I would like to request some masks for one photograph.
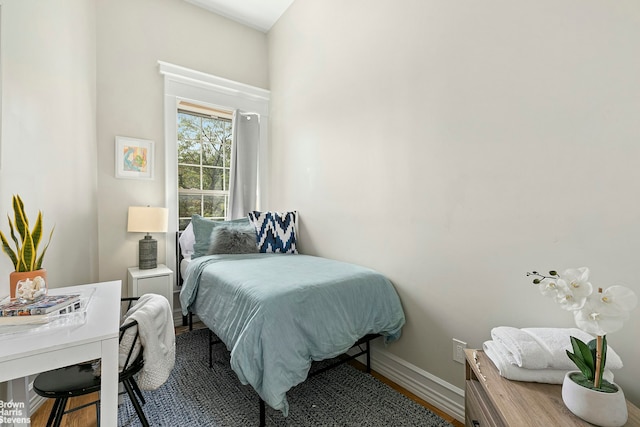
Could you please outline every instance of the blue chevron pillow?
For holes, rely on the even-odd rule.
[[[263,212],[253,211],[248,214],[249,219],[253,224],[256,230],[258,250],[262,253],[280,253],[297,254],[296,241],[296,211],[283,213],[275,212]]]

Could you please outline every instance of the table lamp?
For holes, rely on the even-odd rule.
[[[168,211],[166,208],[154,207],[137,207],[133,206],[128,208],[128,223],[127,232],[147,232],[146,236],[139,241],[139,263],[138,267],[141,269],[152,269],[157,267],[157,242],[149,233],[153,232],[160,233],[166,233],[168,225]]]

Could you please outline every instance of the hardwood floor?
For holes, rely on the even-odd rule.
[[[93,405],[71,413],[64,416],[62,420],[61,426],[66,427],[97,427],[97,414],[95,406]],[[43,405],[30,417],[32,427],[45,427],[53,404],[53,399],[47,399]],[[93,394],[69,399],[68,407],[76,407],[93,401],[98,398],[98,393],[91,393]]]
[[[437,414],[455,427],[464,427],[464,424],[454,419],[453,417],[434,407],[422,399],[376,372],[372,370],[372,375],[408,398],[425,407]],[[90,406],[64,416],[62,424],[63,427],[97,427],[96,411],[95,406]],[[45,427],[53,403],[53,399],[47,399],[45,403],[31,416],[31,427]],[[97,399],[97,393],[70,399],[67,407],[76,407],[88,403]],[[176,333],[178,335],[188,331],[188,326],[176,326]],[[364,370],[365,366],[358,362],[353,362],[353,365],[359,369]],[[194,329],[199,329],[205,326],[201,323],[194,323]]]

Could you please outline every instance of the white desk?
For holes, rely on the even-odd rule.
[[[19,333],[1,336],[0,355],[0,382],[12,380],[12,387],[24,389],[24,377],[46,371],[98,358],[102,358],[102,370],[100,414],[101,426],[117,426],[118,376],[118,338],[120,314],[121,281],[113,281],[79,286],[51,289],[50,294],[72,293],[87,288],[96,288],[87,309],[86,322],[77,326],[54,328],[43,333]],[[14,402],[20,401],[14,393]],[[28,418],[29,413],[23,415]],[[28,412],[28,400],[26,406]]]

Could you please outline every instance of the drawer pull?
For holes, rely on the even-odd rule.
[[[473,427],[478,427],[480,426],[480,422],[476,420],[472,420],[472,423]]]

